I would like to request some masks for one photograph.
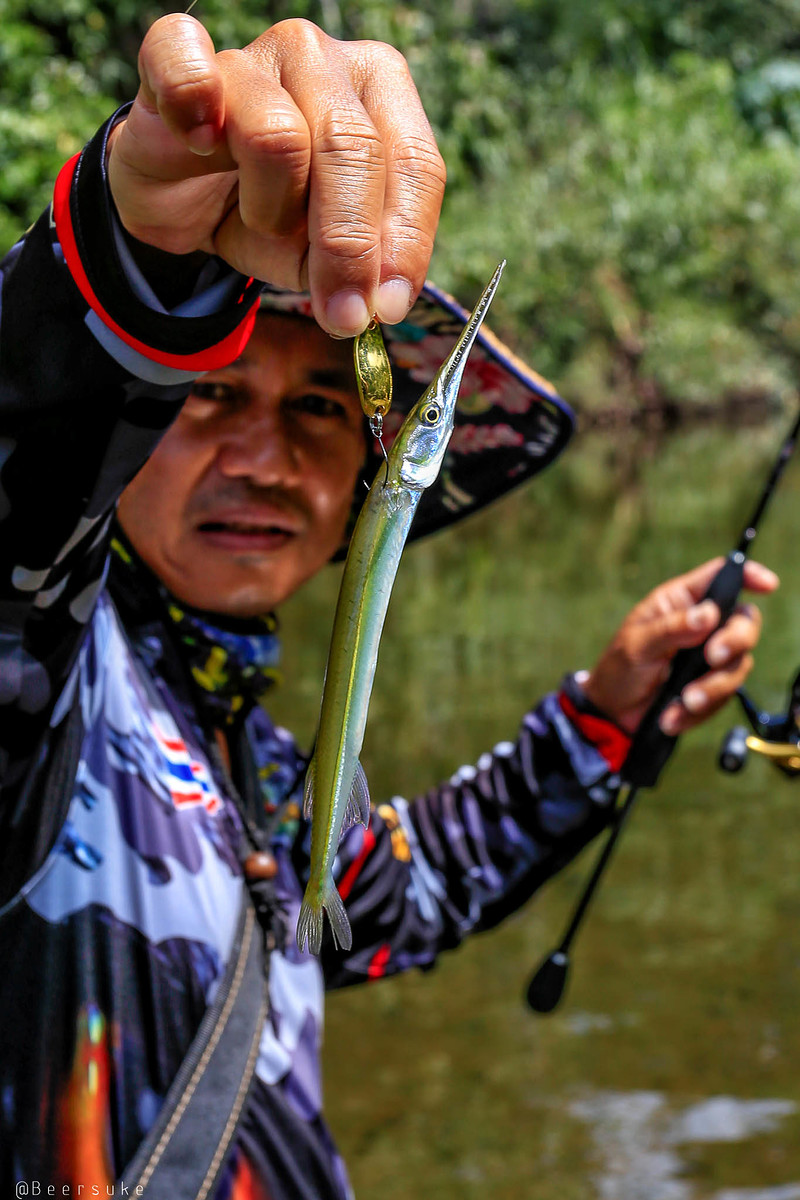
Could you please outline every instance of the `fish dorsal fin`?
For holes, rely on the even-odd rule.
[[[358,761],[350,796],[345,811],[341,834],[359,822],[366,827],[370,816],[370,802],[369,791],[365,773]],[[312,820],[315,791],[315,761],[313,757],[307,769],[304,788],[303,815],[306,820]]]
[[[313,757],[308,766],[304,786],[303,813],[303,817],[309,821],[312,817],[313,810],[314,790],[315,760]]]
[[[347,806],[342,827],[342,833],[357,823],[361,823],[364,827],[368,826],[370,814],[370,804],[369,791],[365,773],[361,764],[357,762],[354,780]]]

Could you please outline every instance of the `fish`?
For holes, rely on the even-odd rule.
[[[296,927],[297,946],[320,953],[326,912],[336,946],[348,950],[352,947],[352,933],[345,907],[334,882],[333,868],[341,836],[357,822],[367,826],[370,814],[369,790],[360,757],[383,625],[402,552],[421,496],[437,479],[454,426],[457,397],[467,360],[506,265],[503,259],[474,308],[454,348],[427,389],[407,415],[365,499],[352,534],[340,586],[326,668],[316,742],[305,780],[303,814],[311,823],[310,872]]]

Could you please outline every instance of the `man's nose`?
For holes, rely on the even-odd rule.
[[[221,437],[216,463],[222,475],[232,478],[246,477],[263,486],[273,485],[277,483],[288,484],[295,482],[300,475],[301,451],[291,429],[279,414],[270,414],[254,419],[241,419]]]

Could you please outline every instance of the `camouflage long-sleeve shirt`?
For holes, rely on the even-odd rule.
[[[53,206],[3,262],[0,343],[0,956],[0,1193],[8,1196],[19,1181],[88,1196],[119,1179],[157,1113],[227,963],[242,890],[239,816],[203,738],[196,712],[159,668],[158,631],[126,628],[106,584],[110,523],[118,496],[176,414],[192,377],[235,356],[247,335],[259,286],[212,264],[183,308],[167,314],[127,268],[104,186],[102,132],[60,176]],[[565,697],[549,696],[524,719],[516,741],[503,744],[422,797],[379,806],[367,830],[352,830],[339,855],[339,883],[353,930],[352,952],[324,951],[320,961],[298,952],[293,933],[308,864],[308,833],[292,794],[304,763],[293,739],[257,707],[248,717],[248,734],[271,804],[283,811],[274,835],[280,897],[287,911],[287,940],[271,957],[269,1020],[262,1037],[256,1083],[217,1199],[321,1200],[348,1195],[346,1174],[322,1119],[319,1059],[324,990],[432,964],[438,954],[517,907],[607,822],[616,784],[614,756],[581,715],[578,690]],[[54,779],[59,740],[75,702],[83,719],[78,769]]]

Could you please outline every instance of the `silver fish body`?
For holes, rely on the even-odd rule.
[[[348,919],[333,879],[333,867],[341,835],[357,821],[367,825],[369,818],[369,793],[364,773],[359,761],[383,626],[401,555],[421,496],[437,479],[454,426],[457,395],[467,358],[490,304],[504,268],[500,263],[443,367],[405,419],[364,502],[352,536],[340,588],[327,663],[316,745],[306,779],[304,815],[312,819],[310,874],[297,925],[297,944],[319,954],[323,929],[323,910],[327,911],[336,943],[348,950],[353,938]]]

